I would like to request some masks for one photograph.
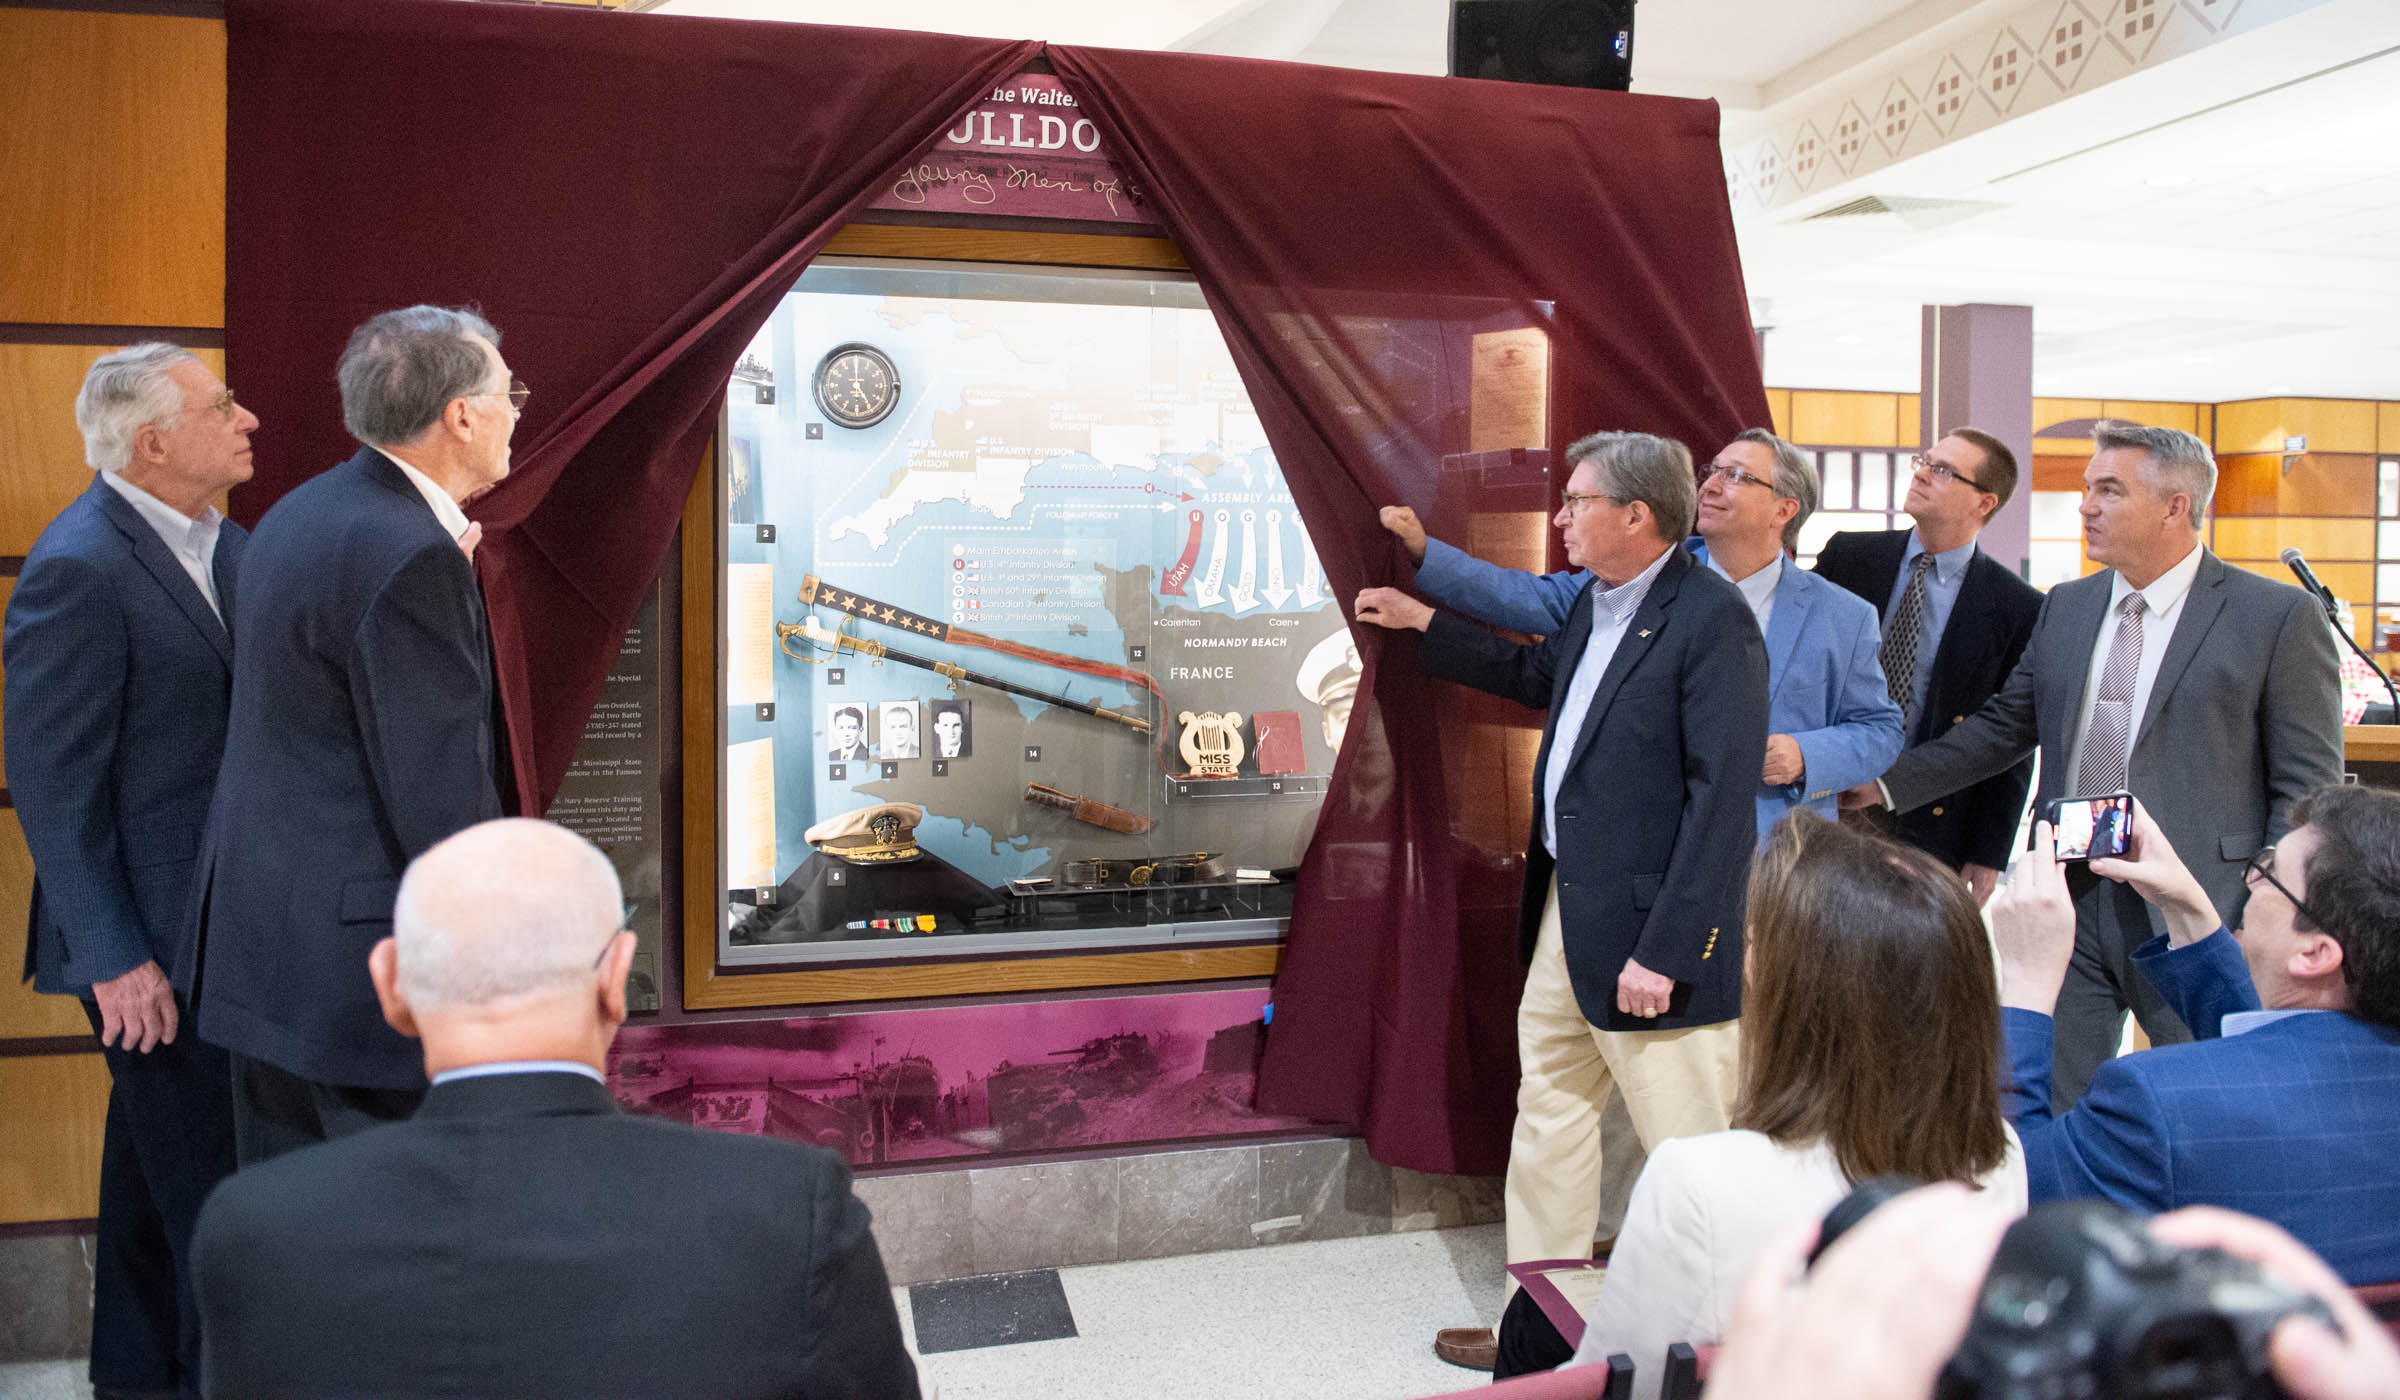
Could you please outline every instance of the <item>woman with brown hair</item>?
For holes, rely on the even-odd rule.
[[[2021,1149],[2001,1114],[1999,1007],[1991,946],[1973,898],[1956,873],[1921,852],[1835,825],[1802,810],[1778,824],[1753,862],[1748,900],[1740,1091],[1731,1131],[1666,1141],[1655,1147],[1638,1181],[1576,1361],[1589,1363],[1623,1351],[1636,1360],[1636,1397],[1656,1396],[1666,1347],[1675,1341],[1709,1342],[1720,1338],[1735,1290],[1762,1246],[1791,1220],[1822,1215],[1860,1181],[1887,1173],[1967,1183],[2015,1211],[2027,1203]]]

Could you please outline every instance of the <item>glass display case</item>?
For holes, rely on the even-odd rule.
[[[1343,620],[1213,317],[1190,279],[1158,274],[820,260],[778,308],[733,374],[719,470],[722,734],[718,803],[723,904],[717,961],[730,967],[1271,939],[1279,935],[1360,672]]]

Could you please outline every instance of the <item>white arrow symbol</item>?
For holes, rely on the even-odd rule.
[[[1280,610],[1293,592],[1285,583],[1282,541],[1282,518],[1280,510],[1270,510],[1267,514],[1267,582],[1262,594],[1270,605]]]
[[[1230,595],[1236,616],[1259,605],[1255,589],[1257,566],[1256,511],[1246,510],[1241,515],[1243,540],[1242,555],[1237,582]]]
[[[1299,598],[1304,606],[1314,607],[1324,599],[1320,586],[1321,574],[1320,560],[1304,528],[1302,534],[1302,546],[1304,558],[1303,574],[1298,586]]]
[[[1224,599],[1220,587],[1225,572],[1230,514],[1228,510],[1220,509],[1213,513],[1217,530],[1207,567],[1195,590],[1195,601],[1202,607],[1214,606]]]

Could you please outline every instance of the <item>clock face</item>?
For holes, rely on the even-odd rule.
[[[815,375],[814,392],[818,404],[829,419],[847,428],[862,429],[881,421],[896,406],[901,384],[894,364],[883,352],[862,342],[839,345],[822,359]]]

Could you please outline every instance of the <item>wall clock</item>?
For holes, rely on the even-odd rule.
[[[862,429],[880,422],[896,406],[900,390],[900,379],[892,360],[877,348],[859,341],[836,346],[819,363],[814,378],[814,395],[819,406],[829,419],[845,428]]]

